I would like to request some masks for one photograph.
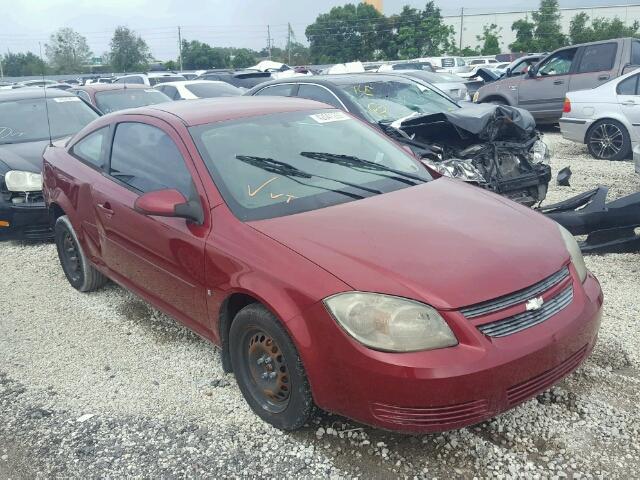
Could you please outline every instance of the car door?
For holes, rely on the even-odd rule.
[[[206,196],[187,150],[175,130],[163,121],[143,116],[131,116],[131,120],[115,125],[108,158],[107,174],[102,182],[94,187],[94,207],[97,213],[97,229],[104,262],[120,281],[143,292],[159,305],[165,307],[177,317],[192,322],[194,326],[209,327],[206,311],[206,298],[204,282],[204,244],[210,225]],[[200,201],[205,212],[205,223],[201,225],[179,218],[152,217],[134,211],[134,202],[143,193],[167,188],[178,189],[186,198]]]
[[[594,88],[608,81],[617,75],[615,66],[619,65],[619,58],[622,54],[622,49],[618,47],[618,42],[610,42],[588,45],[580,48],[577,57],[577,65],[575,71],[571,76],[569,87],[569,91],[574,91]]]
[[[617,86],[616,90],[618,103],[622,112],[627,119],[635,134],[635,141],[640,141],[640,74],[636,74],[620,82]]]
[[[518,85],[518,106],[529,110],[537,120],[553,120],[561,117],[565,95],[568,90],[575,59],[577,48],[569,48],[555,52],[538,64],[533,72],[533,76],[524,75]]]

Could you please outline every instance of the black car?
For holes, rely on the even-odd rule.
[[[50,238],[52,234],[45,204],[42,195],[42,154],[50,139],[55,140],[73,135],[100,115],[74,94],[55,89],[47,89],[46,93],[47,99],[45,107],[45,90],[41,88],[21,88],[23,89],[0,91],[0,240],[19,239],[43,239]]]
[[[242,89],[247,90],[272,79],[271,73],[254,70],[242,70],[238,71],[232,70],[221,69],[217,70],[209,70],[197,77],[196,80],[206,80],[221,81]]]
[[[545,162],[548,158],[548,150],[535,128],[535,122],[529,113],[517,108],[493,105],[471,105],[462,107],[444,93],[425,82],[401,74],[359,73],[349,74],[296,77],[269,81],[253,88],[245,95],[295,96],[311,99],[340,108],[370,123],[409,148],[431,168],[444,175],[462,179],[498,193],[527,206],[532,206],[545,198],[552,171]]]

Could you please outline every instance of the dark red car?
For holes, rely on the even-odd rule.
[[[525,207],[456,180],[433,177],[420,163],[381,133],[344,112],[316,102],[299,99],[236,97],[164,104],[112,114],[96,120],[67,143],[48,148],[44,157],[44,194],[53,219],[60,260],[69,282],[81,292],[98,288],[109,278],[138,294],[222,348],[225,370],[234,372],[245,398],[260,417],[281,429],[296,429],[305,423],[316,406],[375,426],[404,431],[437,431],[466,426],[494,416],[543,391],[577,368],[594,347],[601,318],[602,293],[596,278],[587,271],[574,238],[554,222]]]

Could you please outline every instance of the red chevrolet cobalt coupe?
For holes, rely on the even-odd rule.
[[[97,119],[69,141],[47,148],[44,166],[44,193],[53,220],[60,261],[70,283],[81,292],[99,288],[109,277],[221,347],[225,370],[234,372],[244,397],[258,415],[279,429],[299,429],[317,407],[369,424],[393,430],[428,432],[463,427],[494,416],[543,391],[576,369],[594,347],[601,318],[602,293],[596,278],[588,272],[574,238],[554,222],[529,209],[460,181],[436,177],[388,137],[340,110],[308,100],[267,97],[238,97],[169,103],[119,112]]]

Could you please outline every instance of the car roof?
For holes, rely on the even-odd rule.
[[[178,118],[187,126],[193,126],[269,114],[322,109],[334,109],[335,107],[311,100],[299,98],[287,98],[271,96],[238,96],[234,97],[222,97],[164,103],[117,112],[121,114],[133,114],[157,116],[160,111]]]
[[[173,81],[169,82],[164,82],[155,86],[173,86],[184,86],[198,84],[202,84],[225,85],[231,85],[225,82],[214,80],[202,80],[204,79],[198,80],[195,79],[193,80]]]
[[[337,74],[306,76],[301,76],[278,79],[258,85],[257,87],[263,87],[267,85],[271,85],[285,83],[316,83],[322,85],[347,85],[362,82],[380,82],[397,80],[398,76],[412,81],[398,72],[390,73],[364,73],[353,73]]]
[[[117,84],[99,83],[93,83],[88,85],[72,88],[75,90],[81,90],[89,92],[97,92],[113,90],[136,89],[149,89],[150,87],[145,85],[137,84],[131,84],[121,83]]]
[[[41,87],[26,87],[22,88],[9,90],[0,90],[0,102],[20,100],[27,99],[44,98],[45,94],[45,89]],[[46,89],[46,98],[71,97],[75,97],[75,95],[64,90],[56,89]]]

